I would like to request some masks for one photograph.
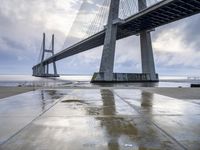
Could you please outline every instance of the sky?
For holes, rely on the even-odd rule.
[[[58,52],[62,50],[67,34],[69,39],[69,37],[79,39],[81,35],[77,35],[73,37],[69,36],[69,32],[72,35],[71,27],[81,4],[80,0],[1,0],[0,11],[0,74],[32,74],[32,66],[37,63],[41,45],[43,32],[45,32],[47,37],[47,45],[50,44],[50,39],[52,34],[55,34],[55,51]],[[198,76],[200,73],[200,32],[199,28],[200,22],[200,14],[194,16],[160,27],[151,33],[152,35],[152,40],[156,70],[161,75],[187,75]],[[102,52],[103,47],[99,47],[62,60],[57,62],[58,73],[63,74],[91,74],[98,71],[99,69]],[[131,36],[131,37],[118,41],[117,42],[115,60],[115,72],[126,72],[137,73],[141,72],[141,62],[140,53],[139,36]],[[83,19],[79,22],[83,21],[87,22],[95,12],[94,8],[99,8],[95,2],[99,0],[89,0],[90,6],[95,6],[92,11],[86,13],[87,17],[82,17]],[[66,44],[70,46],[70,42]],[[78,26],[75,30],[79,29]]]

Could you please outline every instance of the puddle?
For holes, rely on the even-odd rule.
[[[85,101],[81,100],[64,100],[60,102],[65,103],[80,103],[87,104]]]

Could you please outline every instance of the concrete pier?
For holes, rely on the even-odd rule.
[[[42,49],[42,56],[40,65],[32,68],[33,72],[33,76],[40,77],[59,77],[59,75],[57,73],[56,63],[55,61],[51,62],[53,63],[53,71],[52,75],[50,72],[49,74],[49,65],[51,64],[47,63],[43,63],[45,57],[45,53],[51,53],[53,57],[54,55],[54,35],[52,35],[51,45],[52,49],[50,50],[46,49],[46,37],[44,32],[43,34],[43,41],[42,46],[43,44]]]
[[[142,73],[145,74],[149,74],[150,76],[150,80],[153,81],[158,81],[159,79],[158,80],[158,75],[156,74],[154,61],[153,52],[151,37],[150,31],[144,31],[140,33],[140,39],[141,53],[142,69]],[[139,11],[141,11],[146,8],[147,8],[147,4],[146,0],[138,0],[138,7]]]
[[[108,22],[106,28],[106,33],[104,43],[103,51],[100,68],[100,73],[102,73],[103,71],[104,75],[105,75],[103,80],[108,81],[112,81],[113,79],[112,75],[113,73],[114,64],[115,50],[116,43],[117,29],[117,23],[114,23],[114,21],[118,19],[119,9],[119,4],[120,0],[111,0],[110,9],[109,13]]]
[[[114,73],[110,74],[110,75],[112,79],[113,80],[105,80],[107,75],[108,74],[106,74],[102,72],[100,73],[94,73],[94,74],[91,81],[92,83],[105,82],[154,82],[158,81],[157,78],[158,80],[158,76],[159,75],[155,74],[155,77],[153,81],[151,74],[147,73],[141,73],[143,74],[137,73]]]
[[[115,51],[116,41],[117,31],[117,27],[118,23],[120,23],[118,18],[119,8],[119,0],[111,0],[109,15],[108,22],[106,28],[106,32],[103,51],[101,62],[100,71],[94,74],[92,80],[90,81],[94,83],[97,82],[158,82],[158,74],[156,74],[155,69],[153,54],[152,46],[151,41],[151,37],[150,32],[146,31],[144,31],[140,33],[141,50],[142,70],[142,74],[128,73],[113,73],[114,63]],[[140,11],[146,8],[147,7],[146,0],[138,0],[139,10]]]

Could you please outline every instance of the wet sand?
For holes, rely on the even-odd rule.
[[[163,88],[165,87],[156,88],[150,87],[152,88],[143,88],[145,87],[139,89],[143,90],[147,92],[154,93],[156,93],[161,95],[168,96],[173,98],[184,99],[200,99],[200,88],[177,88],[169,87]]]
[[[16,95],[27,92],[35,90],[34,87],[0,87],[0,102],[2,98],[4,98]]]

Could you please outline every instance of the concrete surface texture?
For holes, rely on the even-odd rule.
[[[34,87],[7,87],[3,86],[5,87],[0,87],[0,102],[2,98],[4,98],[15,95],[20,94],[26,92],[35,90]]]
[[[38,90],[3,99],[0,102],[0,150],[61,150],[65,149],[70,150],[160,150],[185,149],[198,150],[200,147],[200,110],[199,103],[185,99],[177,99],[151,93],[137,89],[62,89],[58,90]]]
[[[141,89],[148,92],[153,93],[155,93],[171,97],[179,99],[188,99],[186,100],[200,99],[200,88],[191,88],[183,87],[185,88],[166,87],[158,88],[154,88],[150,87],[152,88],[141,87],[140,89]]]

